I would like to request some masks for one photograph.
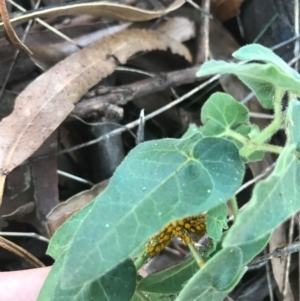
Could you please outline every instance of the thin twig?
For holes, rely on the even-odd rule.
[[[21,41],[14,30],[14,29],[10,21],[10,18],[7,9],[5,0],[0,0],[0,13],[2,18],[4,30],[5,30],[7,41],[8,39],[11,44],[13,44],[15,48],[26,53],[26,54],[30,56],[33,54],[32,53],[28,47]]]
[[[204,50],[204,62],[208,60],[209,58],[210,49],[209,46],[209,25],[210,21],[208,16],[205,16],[204,19],[204,46],[203,44]],[[205,11],[210,11],[210,0],[204,0],[204,4],[203,6]]]
[[[164,90],[171,87],[179,86],[184,84],[193,83],[197,81],[203,80],[203,78],[197,78],[196,73],[199,69],[200,65],[194,67],[176,71],[165,73],[158,74],[153,77],[151,73],[147,75],[152,77],[144,79],[134,83],[121,86],[117,87],[106,87],[105,94],[99,95],[95,97],[82,101],[78,103],[72,113],[83,117],[91,111],[91,107],[94,110],[98,108],[102,108],[104,103],[123,105],[134,99],[138,98],[160,91]]]
[[[269,21],[259,33],[255,39],[254,39],[253,43],[257,43],[259,40],[265,33],[268,29],[275,21],[279,15],[277,12]]]
[[[0,236],[4,236],[19,237],[26,237],[35,238],[35,239],[43,241],[49,243],[50,240],[47,238],[36,233],[32,232],[6,232],[0,231]]]
[[[273,164],[269,166],[265,169],[258,175],[252,179],[245,183],[240,187],[236,193],[236,195],[251,185],[255,183],[259,180],[263,178],[271,171],[272,171],[276,164],[276,162],[273,163]]]
[[[154,76],[150,73],[137,69],[122,67],[118,67],[118,70],[122,70],[138,72],[150,76],[151,78],[146,79],[130,84],[117,87],[106,87],[106,93],[80,102],[79,102],[73,111],[74,114],[83,117],[87,114],[96,109],[99,108],[103,109],[103,104],[108,103],[112,104],[123,105],[134,99],[141,97],[172,87],[180,86],[184,84],[193,83],[198,80],[202,80],[204,78],[197,78],[196,73],[200,67],[199,65],[192,68],[166,73],[157,74]],[[296,39],[296,37],[294,37],[271,48],[277,49]],[[251,93],[240,102],[246,103],[255,95]]]
[[[197,42],[197,47],[198,49],[195,58],[195,63],[198,64],[202,63],[208,60],[209,58],[209,24],[210,20],[209,16],[202,14],[198,17],[201,18],[201,19],[199,23],[198,35]],[[210,11],[210,0],[202,0],[202,5],[206,11]]]
[[[150,73],[140,69],[136,68],[127,67],[121,66],[117,66],[115,70],[118,71],[123,71],[136,73],[148,76],[154,78],[152,77],[156,77],[156,74],[154,73]],[[175,98],[178,98],[178,96],[175,90],[171,87],[169,87],[171,92]]]
[[[73,40],[63,33],[58,30],[54,27],[48,24],[44,21],[38,18],[36,18],[35,21],[36,21],[46,28],[53,32],[54,33],[59,36],[63,39],[77,47],[78,49],[82,49],[83,48],[79,45]],[[20,11],[24,12],[28,11],[21,6],[12,0],[6,0],[9,2],[14,6],[20,10]],[[30,20],[31,22],[34,20]]]
[[[7,84],[7,83],[14,68],[20,51],[19,49],[16,49],[13,59],[9,67],[8,71],[4,80],[2,84],[1,82],[2,86],[0,92],[0,99],[1,99]],[[26,27],[23,35],[21,41],[23,43],[25,42],[26,38],[31,27],[33,22],[34,21],[30,20],[27,25]],[[40,4],[41,0],[38,0],[35,6],[35,8],[38,8]]]
[[[291,260],[291,256],[289,255],[292,253],[288,253],[286,257],[286,261],[284,277],[284,281],[283,296],[284,301],[287,299],[289,287],[290,287],[289,282],[289,276]],[[291,244],[293,239],[294,227],[294,216],[293,216],[290,221],[289,232],[288,243]]]
[[[106,139],[109,139],[114,136],[119,135],[129,129],[131,129],[139,125],[140,119],[135,120],[129,123],[123,127],[112,131],[108,133],[86,143],[80,144],[76,146],[60,151],[54,154],[42,156],[34,157],[36,158],[31,158],[23,163],[24,164],[31,162],[33,162],[54,156],[56,156],[71,152],[94,144]],[[149,114],[145,116],[145,121],[157,116],[175,106],[187,99],[199,91],[213,82],[220,77],[220,75],[216,75],[209,79],[193,89],[176,100],[164,106]]]
[[[140,122],[138,126],[136,142],[137,145],[143,142],[144,142],[144,135],[145,137],[144,132],[145,123],[144,116],[145,118],[144,113],[144,109],[142,109],[140,113]]]
[[[119,127],[123,127],[125,126],[121,125],[118,123],[110,121],[91,122],[87,122],[78,116],[73,114],[70,114],[69,117],[72,117],[89,126],[93,126],[106,125],[114,125]],[[135,136],[134,132],[129,129],[128,131],[132,136],[135,140],[136,138],[136,134]]]
[[[33,255],[21,247],[10,241],[0,236],[0,247],[1,247],[9,251],[22,258],[35,267],[45,267],[45,265],[38,259]]]
[[[274,115],[267,114],[263,113],[251,112],[249,112],[249,116],[253,118],[268,119],[274,119]]]
[[[292,243],[283,247],[277,248],[274,251],[263,256],[258,257],[252,260],[248,265],[254,265],[259,264],[268,260],[276,258],[283,258],[283,257],[293,253],[300,252],[300,242],[296,242]]]
[[[259,180],[263,178],[275,167],[276,163],[275,161],[274,163],[265,169],[258,175],[254,178],[243,184],[238,190],[235,195],[235,196],[242,191],[248,187],[255,183]],[[248,205],[250,203],[247,203],[240,208],[239,207],[239,212],[243,211]],[[234,217],[232,216],[230,216],[227,220],[228,223],[233,221]]]
[[[296,40],[300,38],[300,37],[299,33],[298,35],[296,35],[288,39],[284,40],[284,41],[277,44],[271,47],[270,49],[273,50],[273,51],[278,49]]]
[[[268,286],[270,301],[274,301],[274,297],[272,284],[271,279],[271,271],[270,267],[269,262],[267,262],[265,268],[266,266],[266,273]],[[265,257],[267,254],[266,248],[265,247],[264,251]]]
[[[57,174],[58,174],[64,177],[69,178],[75,181],[76,181],[92,186],[96,185],[90,181],[77,176],[71,174],[60,170],[57,170]]]
[[[188,3],[199,11],[201,12],[210,18],[212,18],[212,16],[209,12],[209,8],[207,11],[205,8],[202,8],[196,3],[192,0],[186,0],[187,3],[188,1]]]

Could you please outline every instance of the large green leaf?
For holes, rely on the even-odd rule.
[[[300,187],[299,183],[300,175],[300,163],[296,151],[300,138],[300,103],[296,100],[291,100],[288,108],[287,119],[288,128],[287,133],[289,138],[287,146],[283,150],[278,159],[274,170],[268,178],[257,184],[253,192],[253,195],[248,206],[239,216],[237,220],[224,240],[224,246],[240,245],[254,241],[268,234],[289,217],[297,212],[300,208]]]
[[[250,242],[245,244],[239,245],[240,250],[241,249],[243,257],[242,262],[243,265],[247,264],[249,262],[259,253],[265,248],[269,240],[271,235],[269,234],[268,234],[263,237]]]
[[[226,200],[235,193],[241,183],[244,172],[244,168],[234,144],[222,138],[205,137],[197,141],[192,136],[185,139],[168,139],[143,143],[134,149],[127,157],[115,173],[106,190],[96,199],[89,212],[79,213],[74,218],[81,221],[76,229],[72,227],[72,235],[65,233],[71,230],[68,226],[62,226],[55,236],[68,235],[71,239],[68,245],[69,249],[65,253],[65,259],[62,264],[62,270],[61,278],[56,280],[62,283],[62,287],[67,288],[81,285],[99,278],[125,259],[144,244],[149,237],[173,220],[205,211]],[[202,137],[197,133],[197,137]]]
[[[98,279],[75,288],[67,289],[62,289],[59,283],[53,282],[56,278],[47,278],[43,286],[37,301],[49,301],[53,300],[58,301],[102,301],[130,301],[134,293],[136,285],[136,270],[132,260],[128,259],[103,276]],[[60,256],[50,272],[58,276],[57,277],[61,276],[61,265],[64,260],[64,256]]]
[[[242,253],[240,249],[236,247],[226,248],[217,253],[214,257],[207,262],[202,269],[200,269],[186,285],[180,293],[176,301],[222,301],[228,293],[232,290],[234,286],[240,279],[246,270],[241,268],[242,260]]]
[[[234,74],[240,78],[255,94],[262,105],[267,108],[273,108],[273,100],[275,93],[275,89],[280,88],[283,90],[291,91],[300,96],[300,77],[296,72],[291,70],[281,59],[274,54],[268,56],[269,50],[262,51],[263,46],[259,47],[260,51],[256,52],[253,50],[257,49],[258,45],[250,46],[246,46],[234,53],[235,56],[242,59],[253,60],[261,60],[267,63],[261,64],[252,62],[243,65],[232,63],[227,63],[223,61],[219,61],[211,60],[202,65],[196,76],[205,76],[219,73],[224,74],[229,73]]]
[[[50,241],[47,252],[47,254],[56,259],[69,249],[70,244],[73,239],[77,229],[82,223],[85,218],[93,209],[95,202],[91,202],[87,205],[81,209],[80,214],[76,214],[71,217],[60,227],[59,227]]]
[[[165,270],[151,275],[143,279],[138,285],[138,289],[144,291],[148,292],[152,292],[165,294],[178,293],[182,288],[184,283],[190,279],[199,269],[199,266],[192,256],[184,262],[171,267]]]

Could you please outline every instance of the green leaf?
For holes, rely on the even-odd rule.
[[[105,275],[98,279],[75,288],[67,289],[62,288],[58,280],[61,276],[61,265],[64,259],[64,256],[60,256],[56,263],[51,270],[52,277],[48,277],[43,285],[37,301],[79,301],[83,300],[86,301],[130,301],[134,293],[136,285],[136,269],[131,259],[127,259]]]
[[[195,124],[190,124],[187,131],[185,133],[182,137],[181,139],[189,138],[196,139],[194,140],[198,139],[197,141],[201,139],[203,136],[203,135],[199,127]]]
[[[234,74],[248,86],[255,94],[262,105],[266,108],[273,108],[273,100],[275,93],[275,89],[280,88],[283,90],[292,92],[300,96],[300,79],[299,75],[287,68],[285,63],[281,62],[279,58],[274,59],[275,54],[273,54],[265,64],[252,63],[244,64],[244,65],[213,60],[204,63],[198,72],[196,76],[205,76],[219,73],[224,74],[229,73]],[[242,50],[241,52],[236,52],[235,56],[251,58],[251,56],[249,51]],[[261,60],[266,59],[266,55],[259,54],[256,56],[254,52],[251,60],[257,60],[259,56]]]
[[[242,253],[240,249],[236,247],[223,249],[219,252],[211,259],[206,263],[202,269],[200,269],[186,285],[180,293],[176,301],[222,301],[227,294],[240,279],[246,270],[241,268],[242,260]]]
[[[259,44],[258,44],[252,43],[254,44],[247,45],[243,47],[242,47],[233,53],[233,57],[234,57],[240,60],[249,61],[261,61],[271,63],[281,69],[286,73],[299,79],[300,78],[298,73],[292,68],[281,58],[277,55],[270,49]]]
[[[279,225],[292,215],[300,210],[300,185],[298,184],[300,177],[300,164],[295,152],[300,139],[300,103],[296,100],[291,100],[289,106],[287,115],[288,133],[288,144],[283,150],[278,159],[274,170],[268,178],[255,186],[252,197],[248,206],[239,216],[236,222],[231,229],[225,239],[223,245],[226,247],[249,243],[265,236],[275,229]]]
[[[267,235],[261,238],[246,244],[239,245],[240,250],[241,249],[243,256],[242,264],[244,265],[251,261],[252,259],[264,249],[269,241],[271,235],[269,234],[267,234]]]
[[[63,273],[60,280],[64,288],[81,285],[85,283],[99,278],[128,257],[133,252],[145,243],[147,239],[171,221],[203,212],[226,200],[235,193],[241,183],[244,172],[244,168],[235,145],[229,141],[220,138],[206,137],[196,142],[192,137],[185,139],[168,139],[143,143],[134,149],[127,157],[115,173],[107,188],[96,200],[90,212],[82,216],[80,211],[75,218],[80,221],[78,228],[73,228],[68,250],[65,254],[65,260],[62,264]],[[63,230],[70,231],[67,226],[63,226],[57,234],[61,236],[70,235]]]
[[[216,241],[220,240],[222,236],[222,230],[224,229],[228,229],[227,220],[227,205],[223,203],[209,210],[207,214],[206,221],[206,227],[208,236],[212,239]]]
[[[201,129],[201,132],[206,136],[215,136],[225,134],[228,129],[236,130],[241,124],[249,123],[249,113],[247,108],[243,105],[237,102],[234,98],[227,94],[218,92],[210,96],[203,106],[201,112],[201,120],[204,125]]]
[[[92,201],[83,208],[81,209],[80,214],[76,214],[71,217],[60,227],[59,227],[50,241],[47,252],[47,254],[56,259],[69,249],[71,241],[73,240],[77,229],[82,223],[85,217],[93,210],[93,207],[96,203]]]
[[[249,139],[249,134],[253,133],[254,129],[258,135],[259,131],[258,127],[248,124],[249,120],[249,113],[247,108],[243,105],[239,103],[231,96],[225,93],[216,92],[204,104],[201,111],[201,120],[204,125],[199,129],[193,128],[189,129],[189,133],[200,131],[205,136],[214,136],[225,137],[234,142],[238,149],[242,148],[244,145],[229,134],[233,131],[244,136],[245,138]],[[265,154],[261,151],[257,151],[250,155],[245,162],[251,162],[261,160]]]
[[[252,124],[251,126],[251,130],[249,134],[248,135],[251,140],[255,137],[258,136],[259,132],[260,134],[260,130],[259,128],[256,124]]]
[[[166,294],[176,293],[180,291],[184,283],[188,280],[199,270],[199,267],[192,256],[190,258],[182,263],[176,265],[169,268],[165,270],[151,275],[143,279],[138,285],[138,289],[147,292],[152,292]]]

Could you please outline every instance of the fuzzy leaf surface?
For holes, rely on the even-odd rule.
[[[62,287],[66,288],[75,287],[99,278],[127,258],[136,250],[140,249],[144,245],[148,238],[172,221],[203,212],[223,202],[233,195],[241,184],[244,173],[244,166],[239,156],[237,147],[231,142],[222,138],[204,137],[196,133],[197,140],[192,136],[185,139],[168,139],[147,142],[140,145],[132,151],[116,171],[105,191],[98,196],[90,206],[90,210],[83,209],[72,218],[79,221],[78,226],[68,227],[68,222],[56,232],[53,239],[57,241],[62,239],[65,245],[63,249],[65,258],[61,266],[62,270],[61,279]],[[65,236],[69,236],[70,240],[66,245]],[[53,253],[51,244],[49,254]],[[95,266],[95,260],[99,263]]]

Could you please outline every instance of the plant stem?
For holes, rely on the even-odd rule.
[[[150,301],[141,291],[137,290],[136,290],[134,294],[141,300],[144,301]]]
[[[281,103],[284,92],[282,89],[277,88],[275,92],[274,103],[274,120],[258,135],[251,141],[255,143],[259,144],[263,143],[270,139],[281,127],[282,123],[282,118]]]
[[[188,246],[193,256],[200,268],[202,268],[203,267],[205,262],[204,261],[202,257],[196,249],[194,245],[192,243],[188,243]]]
[[[232,196],[230,199],[230,201],[231,205],[234,218],[234,221],[236,221],[238,214],[239,211],[237,201],[235,196]]]
[[[246,145],[241,149],[240,148],[240,152],[239,152],[242,157],[246,157],[246,158],[251,154],[256,151],[261,151],[274,153],[279,154],[282,152],[283,148],[279,146],[268,144],[255,144],[251,142],[250,143]]]
[[[148,256],[143,253],[135,260],[134,264],[136,268],[137,271],[142,267],[149,257],[150,256]]]
[[[283,147],[270,144],[263,144],[261,145],[256,145],[255,150],[260,151],[258,150],[262,151],[265,151],[273,153],[280,154],[282,152],[283,148]]]
[[[238,133],[230,129],[229,128],[226,132],[227,135],[237,140],[243,144],[245,145],[246,144],[249,142],[249,139],[248,139],[241,134]]]

